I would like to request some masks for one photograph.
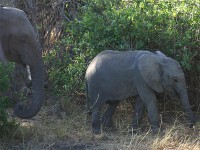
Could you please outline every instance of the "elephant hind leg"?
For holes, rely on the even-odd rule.
[[[4,63],[7,63],[8,62],[5,56],[1,42],[0,43],[0,61]]]
[[[93,111],[92,114],[92,132],[95,134],[100,134],[101,130],[100,119],[100,110],[98,111]]]
[[[101,130],[100,115],[100,111],[103,104],[103,103],[102,99],[98,96],[98,100],[97,98],[94,102],[94,100],[92,97],[90,103],[91,109],[90,107],[92,114],[92,129],[94,134],[100,134]]]
[[[119,101],[115,101],[113,102],[109,101],[108,104],[108,106],[104,114],[103,115],[102,119],[102,123],[104,127],[109,128],[113,127],[114,123],[113,125],[113,119],[112,118],[115,111],[119,103]]]

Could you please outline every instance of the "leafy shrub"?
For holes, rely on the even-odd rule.
[[[115,49],[119,50],[138,49],[148,49],[152,50],[159,49],[168,55],[174,57],[182,62],[183,66],[190,70],[190,63],[192,58],[194,58],[199,50],[199,27],[200,21],[199,17],[200,13],[198,10],[199,4],[199,0],[194,1],[190,0],[176,1],[178,0],[166,1],[145,0],[129,1],[119,1],[115,0],[109,1],[91,0],[83,9],[82,18],[78,22],[77,30],[82,36],[82,42],[90,43],[88,48],[94,51],[99,52],[105,49]]]
[[[58,95],[67,96],[71,95],[72,97],[74,94],[74,93],[82,91],[84,89],[83,85],[82,80],[84,76],[85,66],[86,68],[85,59],[85,55],[79,52],[77,52],[74,50],[73,49],[73,54],[63,52],[59,57],[58,54],[59,52],[60,54],[60,50],[55,48],[49,55],[45,57],[46,61],[50,61],[49,67],[50,67],[48,71],[49,78],[52,82],[52,86],[54,87],[54,94]]]
[[[11,104],[8,97],[6,96],[5,96],[4,92],[6,92],[9,88],[10,82],[9,78],[9,74],[11,73],[13,66],[14,65],[10,64],[6,66],[2,64],[0,64],[0,137],[3,137],[8,136],[11,131],[11,129],[15,128],[17,126],[14,120],[10,121],[8,119],[8,115],[6,111],[6,107],[7,109],[10,105]]]

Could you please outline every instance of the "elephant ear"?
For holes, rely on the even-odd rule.
[[[164,57],[168,57],[160,51],[156,51],[155,53],[160,56]]]
[[[163,91],[163,88],[161,82],[161,67],[159,63],[158,62],[158,57],[154,56],[156,55],[151,55],[148,54],[144,55],[143,55],[138,58],[138,66],[140,73],[142,77],[151,88],[156,91],[160,93],[164,92]]]

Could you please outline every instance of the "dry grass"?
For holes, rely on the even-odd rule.
[[[156,135],[152,135],[148,130],[148,124],[143,123],[144,131],[138,134],[131,134],[129,125],[132,116],[132,112],[128,109],[124,109],[122,106],[117,110],[114,121],[116,125],[116,131],[112,131],[104,132],[100,135],[96,136],[92,135],[91,131],[90,122],[87,118],[86,114],[83,109],[81,105],[74,104],[70,104],[71,107],[69,107],[69,103],[62,106],[68,108],[72,108],[69,112],[66,113],[57,111],[57,107],[52,105],[44,107],[37,117],[34,118],[34,120],[17,120],[20,124],[20,126],[14,134],[13,132],[13,137],[10,139],[4,140],[0,142],[0,149],[13,150],[72,150],[79,150],[83,149],[94,150],[200,150],[200,124],[198,124],[192,129],[187,128],[187,126],[182,123],[178,122],[179,118],[174,124],[164,124],[165,131],[161,134]],[[146,122],[145,118],[144,122]]]

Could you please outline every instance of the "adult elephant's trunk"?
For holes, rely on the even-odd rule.
[[[17,116],[23,119],[27,119],[32,117],[36,115],[39,111],[41,108],[44,96],[44,66],[43,62],[41,58],[39,58],[38,62],[33,65],[30,65],[30,69],[32,80],[32,95],[33,93],[32,99],[29,106],[24,106],[24,105],[20,103],[16,104],[14,111]]]
[[[191,106],[190,106],[188,97],[186,85],[180,85],[177,90],[180,95],[180,98],[185,112],[189,121],[189,126],[191,127],[193,126],[195,122],[195,118],[191,109]]]

